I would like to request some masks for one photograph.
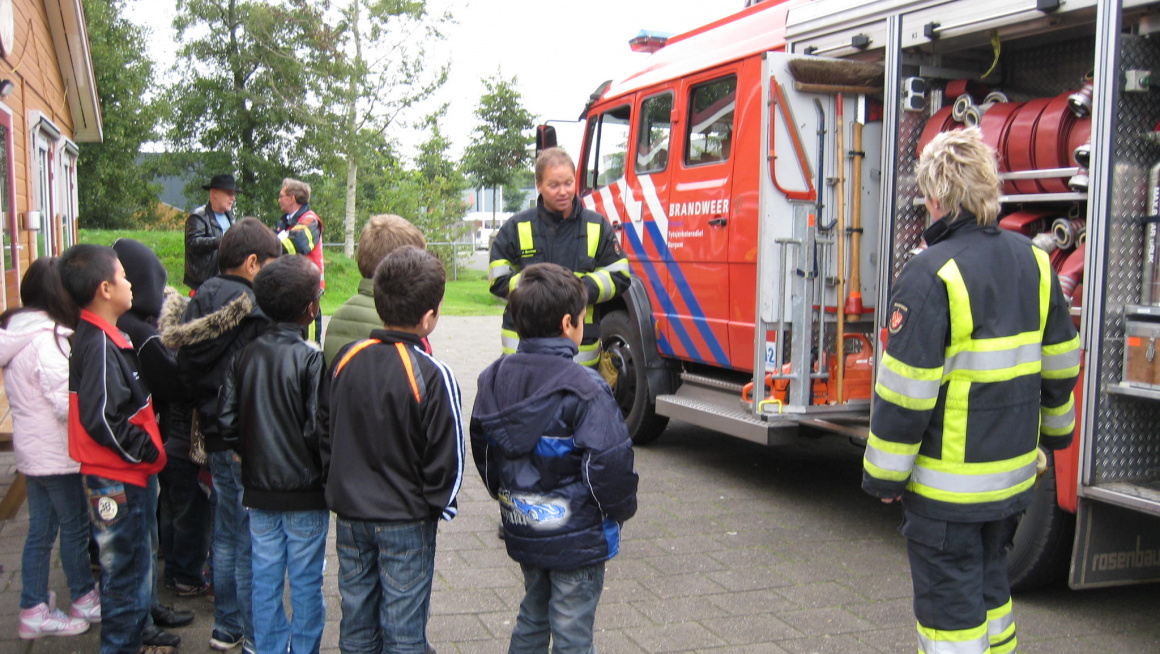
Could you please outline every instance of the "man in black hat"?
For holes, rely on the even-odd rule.
[[[196,208],[187,218],[185,229],[185,266],[184,283],[195,292],[202,282],[218,273],[218,250],[223,233],[235,222],[231,210],[235,202],[237,190],[234,176],[227,174],[219,174],[212,177],[209,184],[201,187],[209,192],[209,201],[206,205]]]

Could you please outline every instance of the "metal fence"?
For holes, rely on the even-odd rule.
[[[449,269],[451,281],[459,281],[460,257],[470,256],[475,252],[474,244],[469,241],[464,242],[427,242],[427,248],[438,256]],[[325,243],[321,244],[324,248],[341,249],[345,246],[342,242]]]

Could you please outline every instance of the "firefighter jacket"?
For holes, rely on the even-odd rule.
[[[285,215],[279,220],[278,235],[283,251],[288,254],[298,254],[306,256],[317,266],[320,272],[320,288],[325,289],[325,280],[323,272],[322,239],[323,225],[319,216],[307,204],[301,206],[295,213]]]
[[[239,441],[242,463],[243,506],[270,511],[326,510],[317,420],[320,384],[324,375],[322,352],[315,343],[303,340],[303,328],[297,324],[278,322],[239,352],[232,360],[219,397],[219,424],[226,441]]]
[[[324,381],[320,401],[321,449],[328,507],[344,520],[388,522],[452,519],[457,513],[457,496],[462,485],[466,452],[462,419],[460,389],[450,368],[425,352],[419,336],[404,332],[380,329],[370,333],[370,338],[350,344],[339,352]]]
[[[491,250],[488,278],[491,292],[504,300],[518,284],[521,270],[535,263],[555,263],[573,271],[582,281],[588,293],[588,305],[582,342],[576,361],[593,367],[598,363],[600,328],[595,306],[620,296],[630,284],[628,261],[616,238],[613,228],[603,215],[583,208],[578,200],[574,200],[571,214],[567,216],[548,210],[539,197],[536,208],[523,211],[512,216],[499,230]],[[519,340],[510,311],[505,308],[502,330],[503,353],[510,354],[516,352]]]
[[[977,225],[974,217],[964,212],[956,222],[938,221],[923,234],[930,247],[907,264],[897,278],[888,315],[888,340],[874,387],[870,434],[864,459],[864,490],[881,498],[902,496],[907,510],[936,519],[964,522],[994,521],[1027,509],[1036,477],[1037,444],[1056,450],[1068,446],[1075,428],[1074,387],[1079,373],[1079,340],[1057,278],[1050,265],[1048,255],[1024,237],[995,227]]]
[[[183,282],[192,289],[196,289],[206,280],[218,273],[218,251],[223,232],[213,213],[212,207],[208,204],[194,209],[187,218],[185,226],[185,270]],[[233,214],[227,210],[225,214],[230,225],[234,223]]]
[[[207,453],[237,448],[237,441],[224,438],[218,423],[218,396],[233,356],[269,326],[269,320],[256,304],[251,282],[240,276],[222,274],[207,280],[185,307],[179,321],[174,319],[174,313],[180,306],[165,305],[159,323],[162,342],[166,347],[177,351],[178,372],[187,389],[187,399],[191,407],[199,412],[201,429]],[[188,427],[177,420],[174,414],[174,431],[189,432]]]
[[[520,344],[518,353],[500,358],[481,373],[470,425],[473,460],[491,496],[499,500],[507,550],[515,561],[541,569],[574,569],[610,559],[618,553],[621,524],[636,513],[638,483],[631,440],[619,408],[607,383],[593,370],[572,362],[578,347],[566,337],[525,339]]]
[[[131,344],[122,332],[95,314],[82,309],[69,363],[69,455],[80,464],[80,472],[142,487],[146,486],[148,478],[163,469],[167,461],[149,393],[139,376],[137,357]]]

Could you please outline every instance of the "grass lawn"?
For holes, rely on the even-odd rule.
[[[118,238],[130,238],[140,241],[157,253],[168,273],[169,284],[185,294],[190,290],[181,281],[184,274],[184,244],[183,233],[179,231],[111,230],[91,230],[81,229],[80,242],[110,245]],[[443,315],[502,315],[503,303],[489,293],[485,271],[466,270],[461,267],[459,271],[459,281],[447,281],[443,309]],[[325,272],[327,291],[322,300],[323,313],[327,315],[332,313],[351,296],[356,293],[360,276],[356,262],[335,249],[331,248],[324,251]]]

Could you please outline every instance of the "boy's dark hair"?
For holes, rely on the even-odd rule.
[[[404,246],[391,253],[380,262],[373,277],[375,306],[380,319],[386,324],[403,327],[417,326],[427,312],[433,310],[437,313],[445,291],[445,273],[442,263],[435,255],[413,246]]]
[[[222,272],[241,266],[251,254],[256,255],[260,264],[281,255],[281,246],[274,232],[267,227],[256,218],[248,217],[233,224],[223,236],[219,248],[218,266]]]
[[[297,322],[306,312],[313,301],[319,296],[320,272],[316,265],[304,255],[281,256],[262,268],[253,280],[253,288],[259,308],[272,320],[278,322]]]
[[[571,315],[572,326],[578,326],[587,301],[587,292],[579,279],[564,267],[551,263],[540,263],[529,266],[521,272],[517,287],[510,293],[508,303],[520,339],[561,336],[560,325],[565,315]]]
[[[409,245],[424,249],[426,245],[425,238],[420,230],[404,218],[391,214],[384,214],[371,217],[363,228],[358,244],[357,257],[358,268],[363,278],[369,279],[373,278],[377,266],[388,254],[405,245]]]
[[[68,248],[57,263],[62,285],[72,300],[79,308],[85,308],[93,301],[101,283],[107,281],[111,283],[115,282],[115,263],[118,259],[116,252],[111,247],[88,244],[79,244]]]

